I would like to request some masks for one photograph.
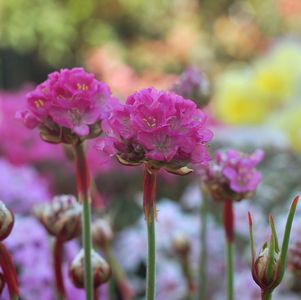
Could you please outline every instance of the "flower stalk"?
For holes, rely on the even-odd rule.
[[[91,228],[91,211],[90,188],[90,177],[82,143],[75,145],[74,147],[76,162],[76,175],[78,194],[78,199],[83,205],[82,219],[83,237],[84,259],[85,275],[85,280],[86,300],[93,300],[93,278],[91,260],[92,243]]]
[[[66,294],[65,289],[64,280],[62,272],[63,252],[63,245],[64,245],[63,241],[58,238],[55,238],[53,248],[53,257],[54,269],[56,288],[57,292],[57,296],[59,300],[65,300]]]
[[[10,299],[14,300],[18,300],[19,298],[19,290],[17,276],[16,270],[13,264],[12,258],[5,246],[1,241],[0,244],[0,264],[2,269],[3,275],[7,284],[10,297]]]
[[[155,204],[156,186],[156,170],[152,169],[146,163],[145,167],[143,181],[143,204],[145,217],[147,224],[148,249],[147,268],[147,275],[146,300],[155,300],[155,271],[156,257],[155,230],[156,208]]]
[[[226,262],[227,284],[227,299],[229,300],[233,300],[234,298],[234,278],[233,257],[233,253],[234,231],[234,221],[233,202],[230,200],[225,200],[224,203],[224,213],[223,217],[225,234],[226,240]]]

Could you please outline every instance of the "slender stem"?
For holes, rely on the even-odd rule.
[[[198,299],[206,299],[207,277],[207,195],[205,191],[203,191],[203,200],[200,206],[200,249],[199,270],[199,276],[198,295]]]
[[[19,292],[17,276],[16,270],[13,264],[12,258],[5,246],[1,241],[0,243],[0,266],[1,266],[4,278],[7,284],[10,296],[10,299],[17,300],[19,299]]]
[[[234,287],[233,274],[233,242],[229,241],[227,241],[227,260],[226,264],[227,274],[227,299],[229,300],[233,300],[234,298],[233,285]]]
[[[146,299],[149,300],[154,300],[155,298],[155,262],[156,258],[155,247],[155,218],[154,214],[151,214],[150,217],[149,222],[147,223],[148,245],[148,249],[147,270],[147,282]]]
[[[117,285],[122,297],[122,300],[132,300],[133,298],[133,292],[130,286],[126,276],[124,272],[120,266],[113,253],[111,247],[108,243],[104,248],[105,253],[107,257],[110,266],[111,266],[113,275]],[[109,281],[112,282],[112,281],[113,280]]]
[[[262,300],[272,300],[272,292],[268,292],[262,291],[261,296]]]
[[[143,203],[145,216],[147,224],[148,249],[147,268],[147,275],[146,300],[155,300],[155,272],[156,256],[155,233],[156,206],[155,205],[156,183],[156,171],[151,169],[146,165],[145,168],[143,182]]]
[[[63,251],[63,245],[64,245],[63,241],[57,238],[55,238],[53,248],[53,260],[54,268],[55,280],[56,284],[57,298],[60,300],[64,300],[66,296],[64,282],[64,280],[62,272],[62,263],[63,257],[62,259]]]
[[[93,300],[93,278],[91,260],[92,243],[91,230],[91,216],[90,181],[90,177],[82,143],[74,146],[75,151],[76,163],[77,185],[79,202],[80,201],[83,205],[82,221],[83,227],[83,238],[84,256],[85,276],[85,280],[86,300]]]
[[[186,293],[185,300],[191,300],[195,290],[195,287],[193,279],[193,275],[189,259],[189,253],[187,253],[181,257],[181,265],[182,271],[186,281]]]
[[[224,200],[224,226],[226,238],[226,262],[227,284],[227,299],[230,300],[234,300],[234,278],[233,257],[233,253],[234,231],[234,218],[233,205],[232,201],[228,200]]]

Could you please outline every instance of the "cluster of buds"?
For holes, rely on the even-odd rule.
[[[76,237],[80,233],[81,227],[81,218],[82,206],[77,201],[75,197],[71,195],[61,195],[53,198],[52,202],[38,205],[34,208],[34,212],[37,218],[40,222],[45,228],[49,234],[57,238],[62,241],[68,241]]]
[[[94,289],[105,283],[110,279],[111,275],[111,268],[104,258],[92,249],[91,256],[91,260],[93,276],[93,281]],[[84,252],[82,249],[75,258],[72,263],[69,269],[69,276],[74,285],[78,288],[84,288]]]
[[[252,275],[254,280],[261,289],[262,293],[262,299],[271,299],[267,297],[272,294],[272,293],[275,288],[279,285],[283,278],[285,272],[288,248],[292,224],[298,201],[298,197],[296,197],[293,202],[290,209],[287,220],[282,244],[281,249],[278,243],[278,239],[274,223],[273,218],[270,214],[269,221],[271,229],[271,236],[270,241],[265,243],[262,248],[260,252],[258,257],[256,257],[255,252],[253,236],[253,227],[251,214],[249,212],[249,217],[250,239],[251,243],[252,265]]]
[[[210,96],[210,87],[207,75],[195,68],[191,68],[193,67],[187,69],[182,73],[177,81],[174,85],[172,89],[176,94],[180,95],[184,98],[193,100],[198,103],[200,107],[204,107],[208,104]]]
[[[92,223],[92,233],[93,245],[97,246],[101,249],[105,249],[113,239],[113,231],[110,222],[105,219],[98,219]]]

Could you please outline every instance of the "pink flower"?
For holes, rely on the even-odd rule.
[[[121,163],[133,165],[147,162],[158,168],[163,167],[167,170],[174,173],[182,173],[187,171],[187,166],[196,168],[207,164],[209,157],[207,152],[206,145],[212,138],[213,134],[206,126],[207,117],[201,110],[197,108],[195,103],[171,92],[159,91],[153,88],[148,88],[137,92],[128,97],[125,105],[120,104],[114,108],[111,117],[103,121],[103,130],[107,134],[107,138],[103,139],[98,142],[98,149],[106,152],[110,155],[116,155]]]
[[[256,189],[261,179],[261,175],[259,171],[257,171],[255,167],[262,161],[264,155],[263,151],[258,149],[252,155],[247,155],[231,149],[225,152],[217,151],[215,161],[206,169],[202,175],[203,179],[209,188],[214,198],[221,200],[227,198],[234,200],[239,200],[250,197]]]
[[[69,142],[70,136],[82,138],[88,138],[100,134],[100,121],[104,118],[108,116],[111,106],[114,102],[109,88],[105,83],[97,81],[92,74],[88,74],[81,68],[74,68],[72,69],[64,69],[59,72],[54,72],[49,75],[46,81],[37,86],[35,90],[27,94],[27,109],[17,113],[17,117],[23,120],[24,124],[31,129],[39,126],[41,131],[41,137],[50,142]]]

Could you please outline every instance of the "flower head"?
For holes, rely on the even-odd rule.
[[[156,168],[164,167],[169,172],[180,174],[185,174],[192,171],[190,168],[206,165],[209,159],[208,153],[205,145],[212,139],[212,133],[206,126],[206,115],[199,109],[197,109],[196,104],[177,95],[171,92],[159,91],[153,88],[148,88],[137,92],[127,98],[126,104],[115,108],[112,113],[112,117],[103,122],[103,128],[108,137],[98,142],[98,149],[102,150],[111,155],[116,155],[119,161],[124,164],[131,165],[137,165],[143,163],[147,163]]]
[[[77,201],[75,197],[71,195],[63,195],[54,197],[51,203],[47,204],[41,204],[35,207],[35,214],[41,223],[50,234],[64,241],[70,240],[77,236],[80,230],[81,226],[81,215],[82,207]]]
[[[248,198],[252,196],[258,185],[261,180],[261,174],[255,168],[262,159],[264,154],[262,150],[256,150],[252,155],[247,155],[231,149],[225,152],[217,151],[215,159],[210,166],[201,173],[202,177],[214,199],[219,200],[234,200],[239,201],[244,198]]]
[[[35,90],[27,94],[27,108],[17,113],[17,117],[23,120],[25,126],[31,129],[39,126],[41,138],[52,143],[71,143],[79,139],[85,139],[97,136],[101,133],[100,122],[107,114],[112,99],[110,90],[105,83],[97,81],[92,74],[88,74],[81,68],[74,68],[72,69],[63,69],[59,72],[54,72],[49,75],[47,80],[39,85]]]
[[[210,92],[209,83],[207,78],[205,74],[199,71],[195,68],[187,68],[181,75],[178,80],[173,87],[173,91],[187,99],[190,99],[200,103],[201,107],[203,107],[208,103],[209,99]]]
[[[93,273],[94,287],[97,287],[106,282],[110,279],[111,275],[111,269],[109,265],[99,254],[92,250],[91,254],[92,258],[92,265]],[[84,252],[82,249],[75,258],[72,263],[69,270],[69,276],[74,285],[79,288],[84,288]]]

